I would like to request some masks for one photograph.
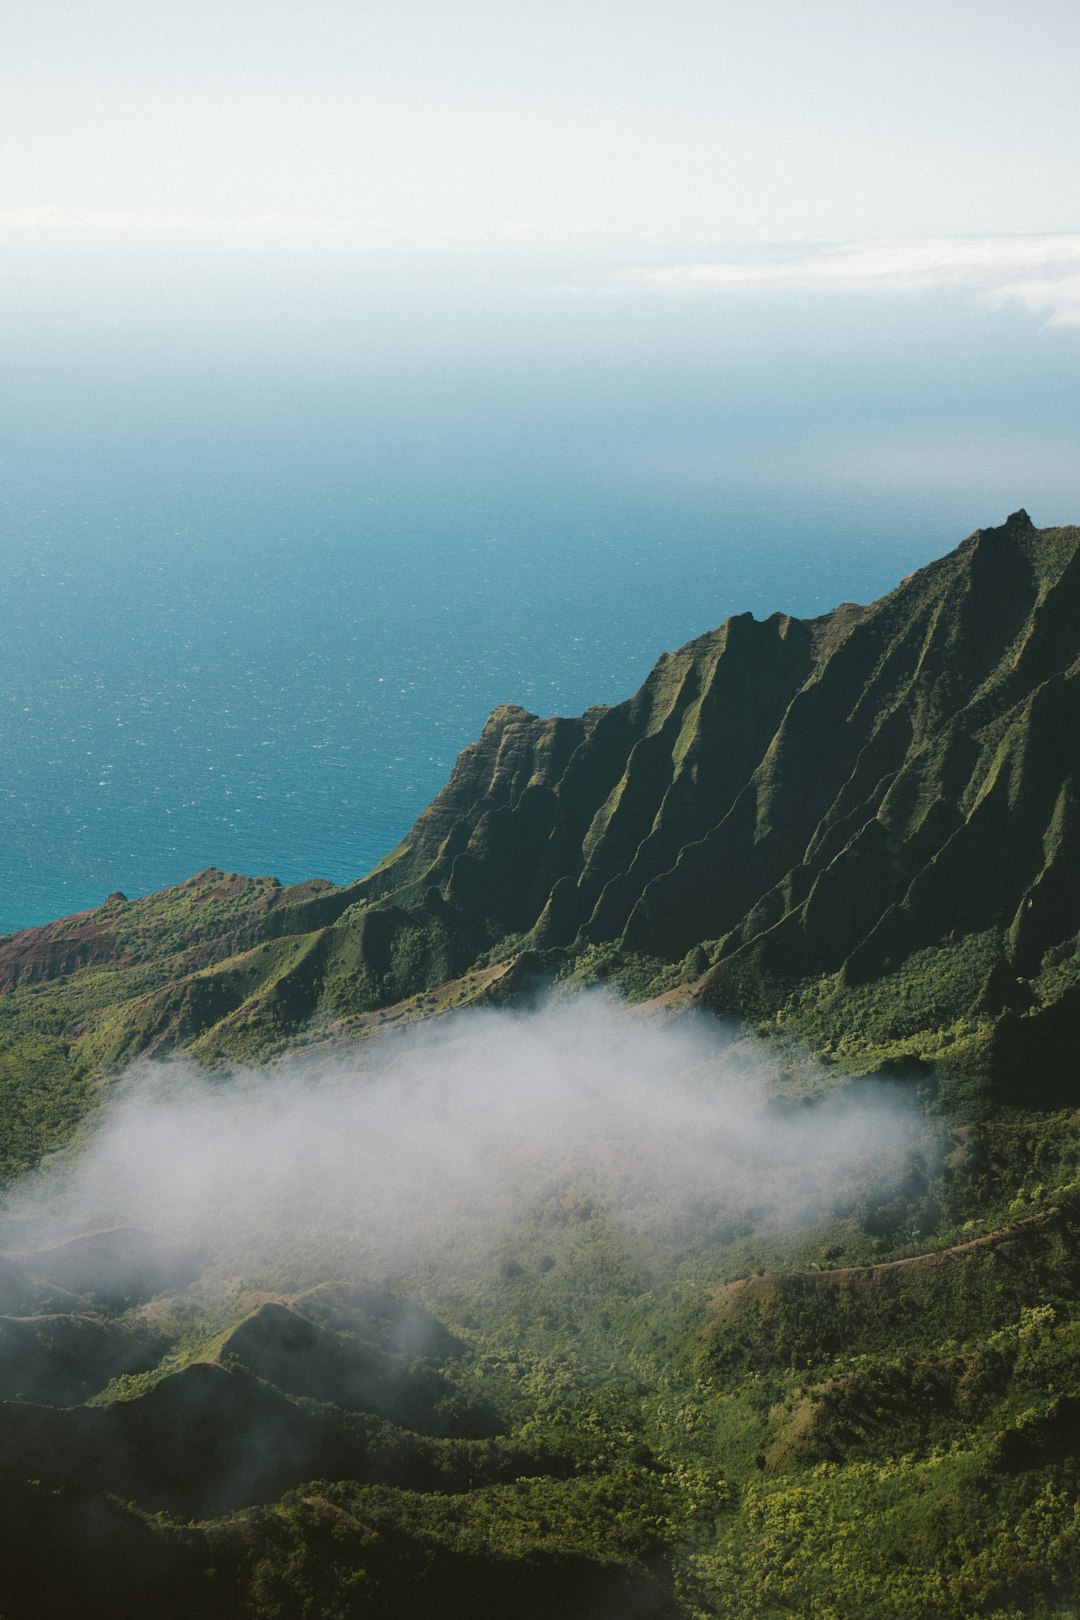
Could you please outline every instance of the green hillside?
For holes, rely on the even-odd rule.
[[[869,608],[846,604],[815,621],[739,616],[660,661],[628,702],[571,719],[542,720],[510,705],[496,710],[406,839],[369,876],[343,889],[316,882],[290,888],[210,871],[143,901],[111,897],[98,910],[0,941],[0,1069],[17,1123],[5,1146],[11,1163],[24,1163],[69,1130],[96,1075],[139,1054],[189,1049],[208,1062],[264,1055],[295,1042],[353,1035],[385,1020],[496,994],[511,961],[516,982],[540,975],[613,980],[635,999],[672,993],[789,1033],[856,1070],[910,1057],[991,1082],[999,1099],[1050,1107],[1073,1098],[1072,1046],[1080,1027],[1080,812],[1075,741],[1080,735],[1080,529],[1035,530],[1022,511],[1000,528],[980,531]]]
[[[384,1050],[399,1027],[472,1006],[525,1005],[536,990],[607,984],[658,1021],[721,1013],[766,1040],[774,1118],[813,1124],[821,1097],[868,1098],[864,1076],[881,1072],[910,1111],[901,1164],[887,1184],[862,1162],[834,1177],[765,1163],[756,1194],[723,1189],[692,1204],[620,1194],[625,1146],[613,1132],[602,1177],[569,1152],[492,1237],[469,1228],[444,1265],[404,1258],[373,1267],[359,1240],[327,1255],[299,1231],[276,1261],[242,1230],[211,1252],[148,1222],[44,1241],[12,1202],[0,1223],[0,1616],[487,1617],[913,1617],[1065,1620],[1080,1599],[1080,527],[1037,530],[1022,511],[909,577],[874,605],[845,604],[816,620],[739,616],[660,661],[633,698],[568,720],[499,707],[398,850],[348,888],[207,871],[146,900],[113,895],[95,910],[0,940],[0,1164],[9,1187],[41,1162],[60,1175],[133,1064],[182,1057],[222,1081],[240,1064]]]

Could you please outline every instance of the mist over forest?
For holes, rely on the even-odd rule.
[[[592,991],[549,998],[535,1010],[482,1010],[389,1035],[356,1053],[287,1057],[270,1067],[210,1078],[183,1061],[139,1065],[115,1083],[101,1112],[90,1118],[78,1154],[62,1154],[7,1194],[6,1231],[41,1249],[91,1229],[139,1225],[203,1255],[218,1273],[253,1263],[266,1275],[377,1277],[418,1269],[484,1269],[502,1255],[521,1222],[576,1192],[602,1205],[629,1247],[669,1246],[704,1222],[746,1219],[793,1227],[818,1221],[860,1185],[895,1182],[921,1126],[912,1096],[892,1082],[863,1082],[856,1096],[828,1090],[810,1058],[793,1059],[805,1096],[779,1103],[777,1057],[758,1042],[706,1019],[677,1022],[642,1013],[629,1018],[614,994]]]

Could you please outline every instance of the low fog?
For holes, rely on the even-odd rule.
[[[179,1061],[141,1067],[118,1081],[78,1150],[55,1158],[10,1194],[0,1224],[0,1246],[15,1254],[61,1243],[78,1234],[122,1225],[147,1229],[199,1256],[200,1264],[223,1277],[261,1271],[272,1285],[322,1276],[378,1277],[420,1267],[482,1268],[497,1261],[520,1226],[593,1211],[621,1224],[628,1242],[641,1247],[736,1217],[793,1223],[814,1221],[869,1185],[880,1192],[904,1172],[920,1125],[914,1105],[896,1084],[862,1082],[807,1102],[776,1100],[776,1055],[709,1020],[662,1021],[629,1011],[604,994],[551,999],[533,1010],[473,1011],[409,1029],[350,1051],[290,1058],[269,1067],[212,1078]]]

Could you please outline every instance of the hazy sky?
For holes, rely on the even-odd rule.
[[[905,0],[889,6],[866,0],[392,0],[190,0],[182,7],[137,0],[9,0],[0,18],[4,176],[0,208],[8,229],[57,229],[61,224],[131,232],[158,224],[199,234],[276,221],[279,231],[437,244],[507,236],[568,244],[581,237],[675,245],[737,241],[1069,232],[1080,192],[1080,12],[1070,0]]]
[[[1080,324],[1080,11],[1071,0],[902,0],[404,0],[192,0],[182,8],[143,0],[7,0],[0,22],[0,354],[18,368],[24,417],[33,399],[56,421],[80,385],[74,367],[104,383],[131,366],[257,364],[328,357],[368,376],[418,356],[430,380],[461,364],[623,366],[647,351],[647,365],[742,349],[782,356],[786,375],[806,342],[828,357],[857,346],[863,371],[887,340],[893,379],[911,341],[951,375],[929,306],[978,325],[999,346],[995,376],[1016,375],[1010,335],[1018,319],[1030,336],[1029,370],[1070,355]],[[1060,384],[1047,372],[1040,396],[1052,404]]]
[[[943,384],[959,379],[952,426],[991,442],[970,407],[986,388],[949,344],[986,352],[993,392],[1027,372],[1056,431],[1076,422],[1058,370],[1072,366],[1080,321],[1080,11],[1071,0],[901,0],[303,0],[190,0],[183,8],[144,0],[8,0],[0,16],[0,352],[17,370],[21,419],[38,437],[79,405],[80,367],[98,388],[140,369],[161,389],[162,364],[247,371],[283,359],[403,382],[413,411],[454,367],[532,368],[525,394],[543,392],[546,366],[607,373],[606,414],[624,368],[638,363],[637,392],[653,393],[648,366],[776,356],[775,409],[792,395],[800,353],[813,347],[815,393],[827,365],[890,379],[892,406],[913,347]],[[1042,421],[1031,431],[1065,464]],[[1030,413],[1007,429],[1015,448]],[[295,379],[279,395],[295,409]]]

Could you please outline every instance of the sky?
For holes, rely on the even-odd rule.
[[[1005,485],[1060,522],[1080,495],[1075,378],[1080,329],[1080,10],[1066,0],[907,0],[890,6],[838,0],[193,0],[182,8],[131,0],[9,0],[0,15],[0,357],[11,385],[0,423],[53,467],[90,434],[89,456],[136,444],[154,417],[192,466],[247,420],[263,443],[301,443],[318,413],[323,444],[348,409],[350,459],[367,430],[402,424],[393,457],[444,468],[473,459],[519,479],[540,437],[533,404],[562,414],[570,460],[585,445],[608,487],[647,461],[683,487],[722,463],[751,482],[811,460],[867,485],[884,455],[895,483],[898,455],[935,487],[963,463],[964,492],[996,467]],[[693,399],[726,390],[730,399],[753,392],[762,451],[728,417],[695,433]],[[795,451],[788,420],[809,390],[823,407],[805,408]],[[648,410],[647,429],[618,425],[632,399]],[[882,447],[844,435],[870,421]],[[829,441],[815,449],[818,416]]]
[[[783,481],[788,466],[821,466],[833,484],[919,476],[937,488],[964,466],[957,506],[997,468],[990,517],[998,500],[1043,502],[1036,520],[1064,521],[1080,496],[1076,387],[1080,318],[1080,11],[1068,0],[907,0],[890,6],[845,0],[193,0],[182,8],[131,0],[9,0],[0,18],[0,356],[9,384],[0,424],[18,439],[31,495],[38,461],[57,468],[78,440],[82,468],[122,447],[129,467],[153,421],[181,459],[229,459],[242,421],[270,460],[315,432],[324,447],[348,416],[340,454],[418,469],[475,464],[526,490],[541,437],[567,465],[587,449],[597,484],[613,490],[644,466],[683,489],[704,478]],[[710,420],[706,397],[734,404],[753,393],[754,446],[731,408]]]
[[[414,263],[481,251],[488,266],[579,266],[582,291],[626,290],[628,276],[658,294],[721,294],[772,283],[776,270],[802,290],[840,272],[848,286],[963,284],[977,294],[1016,298],[1040,318],[1079,320],[1080,99],[1075,94],[1080,12],[1066,0],[958,0],[877,5],[849,0],[453,0],[193,0],[182,8],[128,0],[9,0],[2,17],[0,243],[86,260],[92,286],[110,252],[155,265],[216,246],[226,267],[239,242],[259,243],[265,276],[300,246],[353,260],[407,252]]]

